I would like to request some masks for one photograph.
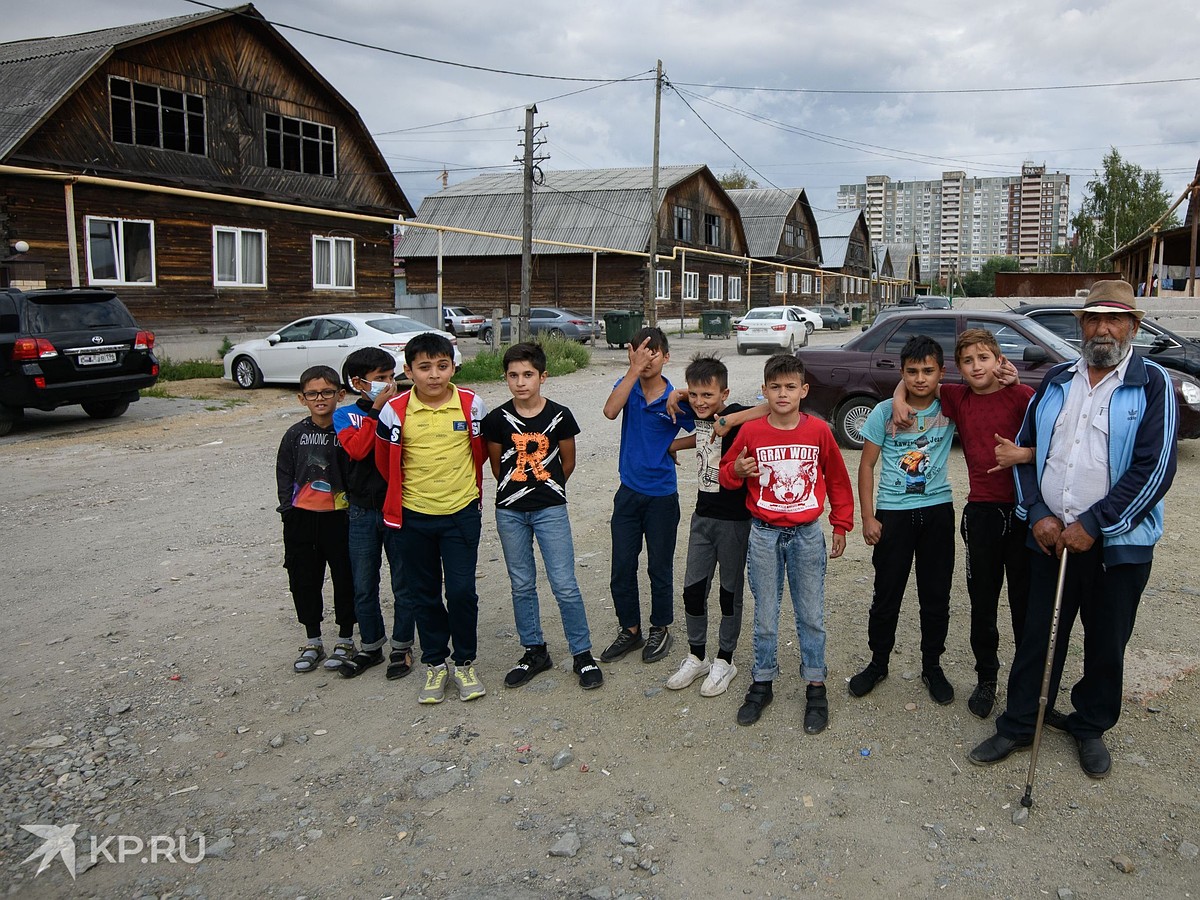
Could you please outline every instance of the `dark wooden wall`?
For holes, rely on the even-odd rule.
[[[112,287],[142,324],[152,327],[188,324],[211,324],[234,328],[274,327],[305,314],[338,311],[393,311],[394,297],[391,230],[387,225],[298,214],[240,204],[186,200],[162,194],[79,185],[74,186],[80,284],[87,287],[86,231],[84,221],[87,215],[154,220],[156,286],[126,285]],[[29,242],[28,262],[43,264],[48,288],[71,286],[63,184],[39,179],[6,177],[0,180],[0,206],[10,238]],[[218,288],[213,285],[213,232],[214,225],[264,229],[267,233],[267,288]],[[351,291],[312,290],[312,235],[355,237],[355,289]]]

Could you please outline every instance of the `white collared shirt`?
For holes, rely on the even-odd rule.
[[[1090,383],[1087,363],[1082,357],[1077,361],[1062,409],[1053,430],[1041,482],[1042,499],[1054,514],[1066,525],[1073,523],[1088,509],[1108,494],[1110,487],[1109,464],[1109,413],[1112,395],[1125,377],[1132,353],[1127,353],[1119,365],[1107,374],[1093,387]]]

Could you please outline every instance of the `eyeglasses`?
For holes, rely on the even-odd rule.
[[[315,401],[319,399],[333,399],[338,393],[337,389],[325,389],[320,391],[312,390],[302,392],[303,398],[308,401]]]

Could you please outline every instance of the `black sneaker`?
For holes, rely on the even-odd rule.
[[[622,657],[629,652],[643,646],[645,641],[640,630],[636,634],[622,627],[617,637],[602,653],[600,658],[602,662],[612,662]]]
[[[655,662],[662,659],[668,654],[671,644],[671,637],[667,626],[651,626],[647,640],[642,650],[642,661],[648,663]]]
[[[764,708],[773,701],[773,687],[772,682],[753,682],[748,690],[743,703],[737,713],[737,721],[739,725],[747,726],[755,724],[759,719]]]
[[[862,697],[867,695],[881,682],[887,678],[888,670],[872,661],[863,670],[849,680],[849,693],[856,697]]]
[[[551,668],[553,664],[545,645],[534,647],[529,647],[517,665],[506,674],[504,681],[506,687],[517,687],[525,684],[539,673]]]
[[[946,678],[942,669],[938,666],[922,671],[922,681],[927,688],[932,699],[940,705],[948,705],[954,701],[954,689]]]
[[[824,684],[819,685],[809,684],[806,689],[806,707],[804,719],[805,732],[809,734],[818,734],[825,730],[828,724],[828,705],[826,688]]]
[[[978,718],[985,719],[990,716],[995,702],[997,686],[996,681],[980,681],[976,686],[968,701],[969,711]]]
[[[599,687],[603,684],[604,676],[589,650],[574,656],[573,669],[579,679],[579,686],[587,691]]]

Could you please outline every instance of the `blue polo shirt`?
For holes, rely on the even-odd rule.
[[[639,379],[633,386],[622,413],[619,458],[620,482],[634,491],[650,496],[668,496],[677,493],[676,467],[668,453],[670,445],[681,428],[689,433],[696,427],[691,412],[681,409],[673,422],[666,409],[667,397],[674,389],[665,376],[666,388],[652,404],[647,404]]]

